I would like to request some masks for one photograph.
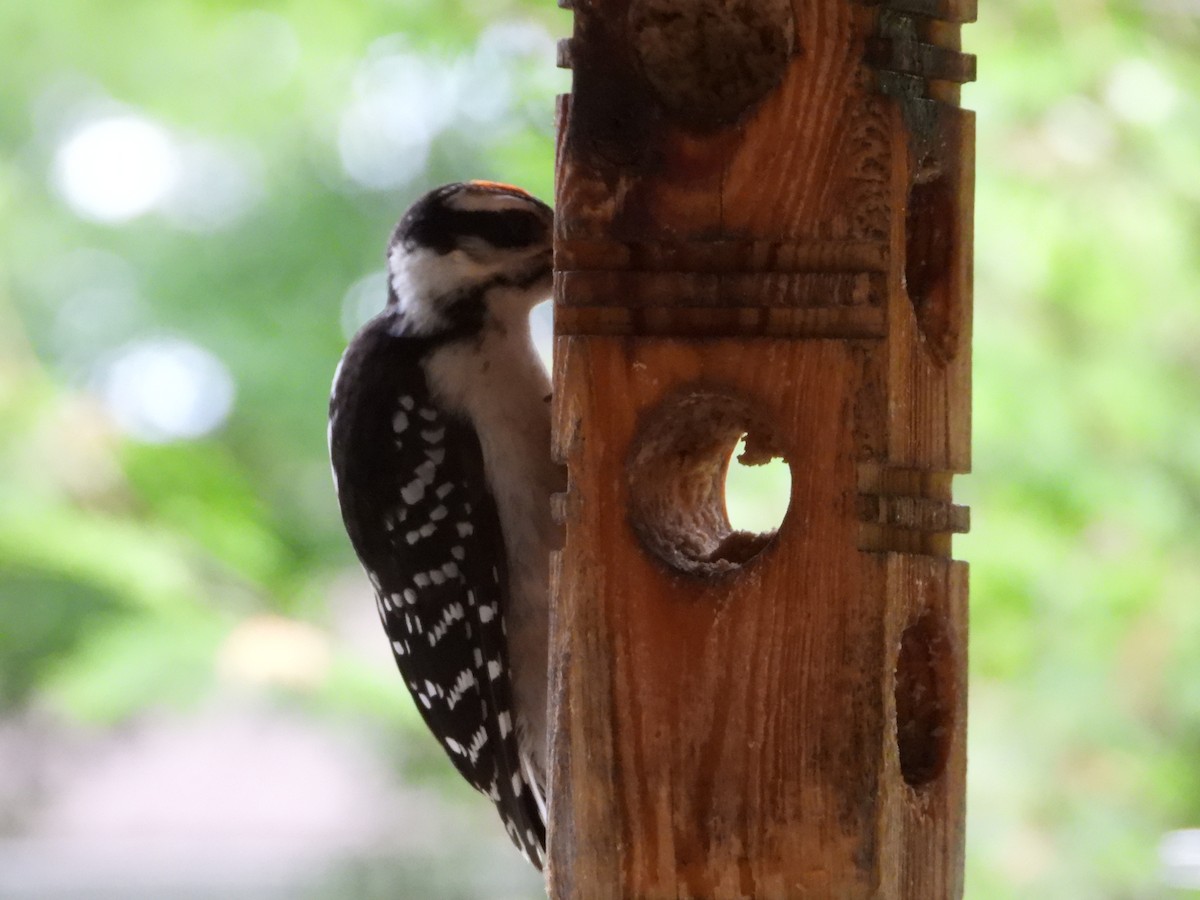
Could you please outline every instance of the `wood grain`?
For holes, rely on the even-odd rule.
[[[957,898],[962,892],[966,703],[966,566],[951,559],[952,535],[968,528],[968,510],[953,503],[951,478],[969,467],[973,119],[956,106],[958,83],[972,76],[974,61],[958,52],[958,23],[974,17],[970,0],[793,0],[791,59],[776,85],[736,115],[695,113],[702,89],[665,103],[643,68],[671,53],[634,51],[629,0],[574,0],[575,30],[562,55],[574,71],[574,91],[560,103],[556,233],[555,453],[568,466],[569,488],[557,506],[567,537],[554,569],[550,890],[554,898]],[[663,508],[709,502],[744,409],[748,442],[786,459],[792,475],[789,511],[776,535],[741,541],[719,511]],[[672,419],[672,403],[713,403],[708,436],[703,415]],[[646,514],[668,523],[664,540],[646,540]],[[670,450],[643,464],[649,434]],[[648,491],[643,480],[660,474],[666,487]]]

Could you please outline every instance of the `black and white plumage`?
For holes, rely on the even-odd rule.
[[[338,366],[330,402],[329,449],[345,527],[376,592],[378,609],[400,670],[426,723],[461,774],[494,802],[515,845],[540,869],[544,860],[549,552],[560,542],[550,514],[550,494],[563,488],[561,472],[550,458],[549,382],[530,339],[528,313],[550,291],[552,211],[522,190],[486,182],[470,182],[437,188],[412,205],[393,234],[388,250],[389,293],[386,308],[354,337]]]

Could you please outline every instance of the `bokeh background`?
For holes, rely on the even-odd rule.
[[[398,213],[429,185],[473,176],[513,181],[549,198],[552,184],[552,97],[570,86],[552,60],[570,17],[547,0],[362,0],[353,4],[294,0],[7,0],[0,8],[0,898],[305,897],[528,898],[540,893],[490,812],[451,772],[404,694],[338,521],[325,456],[325,394],[346,337],[383,303],[382,244]],[[963,101],[978,112],[975,470],[957,489],[974,508],[974,530],[955,549],[973,564],[967,898],[1165,898],[1200,889],[1200,238],[1200,4],[1193,0],[1010,0],[982,4],[981,21],[965,31],[982,73]],[[750,526],[777,509],[782,486],[770,473],[735,487],[734,510]]]

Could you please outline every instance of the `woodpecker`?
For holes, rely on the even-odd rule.
[[[385,308],[353,337],[335,372],[329,408],[329,444],[335,486],[346,531],[375,591],[377,608],[400,671],[425,722],[462,776],[492,800],[514,845],[540,870],[545,854],[549,557],[562,538],[551,516],[550,494],[563,489],[563,475],[550,456],[550,382],[532,344],[528,313],[550,290],[552,210],[522,189],[489,181],[448,184],[424,195],[407,211],[392,234],[387,249],[388,294]]]

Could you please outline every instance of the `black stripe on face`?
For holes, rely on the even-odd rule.
[[[447,205],[448,192],[436,191],[420,199],[407,213],[397,228],[396,237],[408,248],[423,247],[428,248],[439,254],[445,254],[457,248],[464,237],[478,238],[499,249],[515,249],[548,242],[548,226],[544,218],[532,210],[513,209],[503,210],[459,210]]]
[[[533,212],[522,210],[506,210],[502,211],[457,211],[453,213],[453,226],[459,234],[478,237],[499,248],[517,248],[530,246],[545,240],[548,231],[545,223]]]

